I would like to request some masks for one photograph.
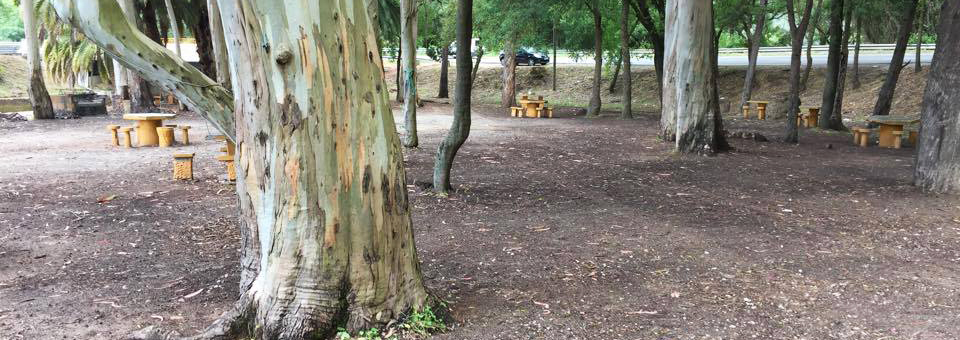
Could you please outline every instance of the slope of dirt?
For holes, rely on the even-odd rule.
[[[552,90],[552,67],[517,67],[518,93],[532,92],[537,95],[542,95],[554,105],[561,107],[583,107],[588,103],[592,84],[592,68],[588,66],[570,65],[558,65],[557,90]],[[844,117],[861,122],[872,110],[886,73],[886,67],[871,66],[861,68],[861,88],[852,89],[852,70],[849,74],[844,104]],[[772,118],[784,118],[785,111],[783,103],[786,99],[789,91],[789,67],[759,67],[753,99],[771,101],[769,110]],[[919,114],[928,66],[919,75],[910,69],[902,72],[892,107],[892,114]],[[634,95],[634,109],[639,113],[659,113],[658,84],[653,67],[635,67],[633,73]],[[719,86],[723,111],[735,115],[743,87],[745,67],[722,67],[720,71]],[[474,100],[481,103],[496,104],[500,103],[501,67],[481,65],[473,92]],[[433,98],[437,95],[439,84],[439,65],[435,63],[424,63],[419,69],[418,82],[419,92],[423,98]],[[801,99],[804,105],[820,106],[825,68],[816,68],[812,71],[807,90],[802,92]],[[619,83],[614,93],[607,92],[612,76],[612,70],[605,70],[602,80],[602,101],[606,110],[618,110],[622,107]],[[387,79],[392,91],[396,90],[394,65],[387,63]],[[451,66],[449,75],[451,96],[455,82],[455,69]]]
[[[451,329],[437,339],[960,339],[960,201],[954,196],[925,196],[910,186],[912,151],[853,147],[848,135],[802,130],[800,146],[732,139],[737,151],[712,157],[676,156],[656,138],[657,116],[646,115],[634,120],[571,118],[572,110],[562,109],[556,119],[510,119],[496,107],[475,106],[472,131],[453,168],[454,195],[442,198],[411,184],[431,179],[434,151],[451,122],[449,105],[428,104],[420,110],[421,148],[404,150],[419,260],[429,289],[448,301],[452,312]],[[148,324],[195,333],[232,304],[237,295],[239,245],[234,187],[219,181],[224,166],[214,160],[221,143],[206,140],[204,125],[189,115],[171,122],[192,124],[195,144],[171,149],[143,148],[128,150],[107,146],[106,124],[127,123],[110,117],[34,122],[0,122],[0,339],[115,339]],[[196,182],[170,181],[173,152],[196,152]],[[782,129],[782,121],[726,121],[729,130],[771,133]]]
[[[28,95],[27,91],[29,86],[29,76],[28,67],[25,59],[19,56],[5,55],[0,55],[0,98],[13,97],[23,97]]]

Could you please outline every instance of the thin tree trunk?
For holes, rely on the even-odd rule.
[[[766,11],[768,0],[760,0],[760,11],[756,18],[756,25],[751,40],[752,44],[748,53],[748,67],[746,71],[743,89],[739,107],[746,105],[748,100],[751,98],[755,80],[756,67],[760,46],[762,42],[764,28],[766,17]]]
[[[846,14],[845,25],[842,36],[842,47],[840,59],[840,66],[838,74],[838,87],[830,122],[830,129],[843,131],[847,130],[842,121],[843,109],[843,102],[846,84],[846,79],[849,51],[849,43],[851,34],[850,29],[852,17],[852,8],[849,8]]]
[[[673,126],[661,119],[662,129],[667,135],[665,139],[675,141],[675,151],[683,153],[711,153],[717,151],[719,139],[717,135],[715,118],[717,105],[714,101],[717,97],[715,91],[713,65],[714,54],[712,2],[703,1],[669,0],[666,7],[666,69],[664,91],[664,116],[674,117]],[[668,134],[672,129],[673,135]]]
[[[553,58],[552,62],[553,65],[552,90],[556,92],[557,86],[557,44],[558,46],[557,37],[556,22],[554,22],[553,29]]]
[[[861,30],[861,20],[859,16],[856,19],[856,42],[854,51],[853,66],[853,74],[852,85],[853,89],[859,89],[861,86],[861,82],[859,66],[859,61],[860,49],[862,41]]]
[[[33,0],[20,0],[20,8],[23,19],[26,45],[28,67],[30,71],[30,81],[28,90],[29,96],[33,110],[33,115],[34,119],[51,119],[55,118],[52,102],[46,88],[43,77],[39,45],[36,19]]]
[[[614,69],[613,76],[608,87],[608,93],[614,93],[616,89],[616,85],[620,76],[621,68],[623,64],[622,60],[622,56],[618,56],[618,60],[613,60],[615,68]]]
[[[516,48],[512,39],[505,42],[502,78],[503,85],[501,95],[501,106],[507,108],[516,106]]]
[[[956,76],[960,73],[960,1],[945,1],[941,9],[940,20],[937,30],[937,43],[927,82],[923,100],[920,127],[913,180],[915,185],[928,192],[939,193],[960,193],[960,77]]]
[[[592,4],[589,8],[593,16],[594,28],[594,61],[595,59],[593,83],[590,102],[587,111],[587,116],[598,116],[601,109],[601,101],[600,94],[602,71],[602,42],[603,38],[602,23],[600,11],[600,4],[599,0],[593,0]]]
[[[232,42],[228,47],[237,95],[233,98],[212,80],[148,40],[131,26],[121,24],[121,17],[100,14],[120,12],[114,0],[54,0],[60,17],[83,28],[86,36],[119,57],[123,63],[161,84],[177,84],[177,96],[215,109],[216,116],[236,123],[235,138],[238,146],[237,185],[240,213],[245,270],[256,273],[248,290],[241,294],[237,303],[201,335],[200,339],[230,339],[253,338],[295,340],[323,338],[342,326],[351,331],[380,326],[424,305],[428,299],[419,267],[408,205],[402,157],[375,48],[373,30],[365,9],[340,0],[330,4],[257,0],[220,3],[226,35]],[[150,329],[135,335],[142,338],[170,338],[171,333]],[[314,27],[329,34],[301,35],[299,27]],[[302,40],[290,47],[284,42]],[[262,46],[272,46],[270,53]],[[235,101],[237,114],[232,114]]]
[[[403,103],[404,93],[402,74],[402,60],[403,56],[402,49],[398,45],[397,51],[395,63],[396,63],[396,84],[397,92],[395,100],[399,103]]]
[[[472,59],[470,49],[473,27],[472,8],[472,0],[459,0],[457,10],[457,46],[466,46],[466,48],[458,48],[456,55],[456,76],[453,121],[450,131],[438,147],[435,163],[433,182],[435,191],[445,194],[452,189],[450,182],[450,174],[454,159],[459,149],[467,139],[470,131],[471,117],[471,63]]]
[[[220,0],[207,0],[208,16],[211,35],[212,48],[216,67],[217,82],[229,89],[231,81],[229,71],[229,60],[227,54],[226,42],[223,31],[223,26],[218,1]]]
[[[892,103],[900,73],[904,67],[903,62],[911,33],[913,30],[913,24],[917,7],[919,0],[908,0],[906,11],[904,11],[897,42],[891,62],[884,82],[879,92],[877,100],[873,110],[873,115],[888,115],[891,109]]]
[[[809,23],[811,10],[813,6],[813,0],[807,0],[798,25],[794,4],[794,0],[787,0],[786,4],[788,21],[791,37],[791,63],[789,83],[790,83],[789,102],[787,112],[786,133],[784,137],[784,143],[798,143],[798,134],[797,117],[799,110],[800,101],[801,65],[801,57],[804,39]]]
[[[482,58],[484,53],[484,50],[482,46],[478,46],[476,54],[477,54],[475,63],[472,70],[471,77],[471,90],[472,92],[474,82],[477,78],[478,71],[480,64]]]
[[[658,82],[658,97],[662,108],[663,102],[664,68],[664,34],[661,27],[665,27],[663,21],[665,11],[663,7],[659,7],[661,21],[659,26],[653,20],[647,0],[633,0],[634,10],[647,33],[648,39],[653,47],[654,55],[654,64]]]
[[[179,27],[177,20],[176,14],[173,7],[171,0],[164,0],[167,14],[174,37],[174,41],[175,51],[178,56],[182,56],[181,45],[180,46],[181,39]]]
[[[818,122],[818,127],[825,129],[830,129],[833,110],[837,92],[840,65],[841,61],[840,55],[842,51],[842,46],[844,4],[844,0],[831,0],[830,27],[830,44],[826,75],[822,95],[821,110]]]
[[[417,0],[401,0],[401,46],[403,58],[402,65],[402,80],[404,92],[403,112],[405,119],[405,136],[403,140],[403,145],[409,148],[418,147],[417,116],[416,56],[417,23],[418,13],[418,7]]]
[[[622,0],[621,11],[621,30],[620,34],[621,46],[621,61],[623,66],[622,97],[623,108],[621,114],[621,118],[626,119],[632,119],[632,87],[631,64],[630,41],[630,33],[631,29],[629,21],[630,17],[630,0]]]
[[[448,91],[449,83],[448,78],[449,60],[449,44],[441,49],[441,61],[440,80],[438,94],[438,98],[448,98],[449,96]]]
[[[916,25],[916,35],[917,39],[914,63],[914,69],[915,73],[919,73],[922,71],[921,54],[922,45],[923,41],[924,25],[924,14],[926,11],[926,1],[923,1],[923,3],[917,6],[924,6],[918,9],[919,13],[917,15],[919,21]]]
[[[127,76],[128,91],[131,102],[131,110],[134,112],[147,112],[154,111],[155,107],[152,94],[149,83],[141,77],[139,73],[128,69]],[[156,27],[155,17],[146,14],[152,14],[152,11],[144,11],[144,21],[140,23],[137,19],[136,6],[132,0],[120,0],[119,3],[122,9],[122,13],[126,17],[127,21],[141,27],[145,32],[149,32],[148,27]],[[152,22],[148,21],[151,17],[155,20]]]
[[[820,21],[823,11],[823,0],[818,0],[815,13],[814,12],[813,24],[810,24],[807,41],[806,56],[806,63],[800,87],[800,91],[805,91],[807,87],[808,81],[813,67],[812,46],[814,42],[814,35],[816,31],[816,26]]]

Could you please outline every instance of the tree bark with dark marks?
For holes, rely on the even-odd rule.
[[[471,58],[470,47],[473,28],[472,11],[472,0],[459,0],[457,10],[457,27],[456,32],[457,46],[467,46],[467,48],[458,48],[456,55],[456,76],[453,121],[450,131],[438,147],[434,170],[433,180],[434,190],[439,193],[446,194],[451,190],[450,175],[454,160],[459,149],[467,139],[470,131],[471,119],[471,90],[472,86],[471,71]]]
[[[55,115],[50,97],[45,85],[39,48],[39,38],[33,0],[20,0],[20,6],[21,14],[23,18],[26,47],[27,64],[30,71],[30,80],[28,91],[34,119],[54,119]]]
[[[922,106],[921,123],[916,154],[916,160],[913,179],[915,185],[925,191],[935,193],[960,193],[960,1],[945,1],[942,6],[940,20],[937,30],[937,41],[936,48],[930,68]]]
[[[352,331],[382,326],[426,305],[428,298],[420,271],[412,230],[400,143],[389,104],[373,27],[365,8],[343,0],[325,2],[225,1],[220,3],[235,89],[231,93],[163,47],[151,41],[123,19],[115,0],[52,0],[60,18],[83,30],[84,34],[128,67],[139,71],[150,80],[174,92],[179,99],[202,114],[237,145],[237,188],[241,235],[241,293],[236,304],[195,339],[314,339],[331,337],[339,326]],[[136,333],[134,338],[172,338],[176,334],[152,328]]]
[[[789,29],[791,36],[791,63],[789,79],[790,88],[787,113],[786,126],[786,132],[783,139],[785,143],[798,143],[798,134],[797,117],[799,110],[800,101],[801,71],[801,56],[804,39],[809,23],[813,0],[806,0],[804,9],[799,18],[799,23],[795,12],[794,0],[787,0],[786,4]]]
[[[878,94],[877,100],[872,113],[874,115],[889,115],[898,80],[902,70],[904,67],[903,62],[911,33],[913,30],[913,24],[917,7],[919,0],[907,0],[907,6],[902,17],[897,40],[892,59],[887,72],[886,77]]]

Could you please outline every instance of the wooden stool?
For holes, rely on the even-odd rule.
[[[750,113],[750,107],[749,105],[745,105],[742,107],[743,113],[743,118],[745,119],[749,119]]]
[[[511,116],[514,117],[522,117],[522,113],[521,113],[523,109],[519,107],[511,107]]]
[[[158,127],[156,128],[159,138],[159,147],[168,147],[172,146],[174,138],[174,133],[173,128],[169,127]]]
[[[765,120],[766,116],[766,111],[765,113],[766,105],[766,104],[757,103],[758,115],[758,119],[761,120]]]
[[[554,117],[553,116],[553,108],[549,107],[546,107],[545,109],[547,113],[547,117],[550,118]]]
[[[900,149],[902,146],[902,137],[904,133],[904,131],[894,131],[890,133],[892,133],[895,139],[894,140],[893,148],[896,149]]]
[[[107,129],[111,131],[112,135],[112,145],[117,146],[119,146],[118,129],[120,129],[120,125],[109,125],[108,124]]]
[[[217,161],[225,162],[227,167],[227,176],[228,180],[232,181],[236,181],[236,173],[234,163],[234,155],[221,155],[216,157]]]
[[[859,146],[863,147],[867,147],[869,143],[870,134],[874,130],[866,128],[861,128],[859,129],[860,133],[860,138],[858,142]]]
[[[175,103],[175,98],[172,94],[168,94],[166,100],[167,100],[167,104],[171,104],[171,105]]]
[[[542,118],[543,112],[545,109],[542,107],[538,107],[536,110],[536,118]]]
[[[192,164],[194,156],[193,152],[188,154],[174,154],[174,161],[173,176],[175,180],[193,180],[193,169]]]
[[[917,145],[918,131],[909,131],[909,135],[908,139],[911,146],[912,145],[914,148]]]
[[[183,145],[190,145],[188,131],[191,127],[188,125],[180,125],[179,128],[181,129],[183,138]]]
[[[131,134],[130,132],[134,129],[131,127],[123,127],[119,129],[119,131],[124,133],[125,137],[124,142],[124,147],[127,148],[132,148]]]

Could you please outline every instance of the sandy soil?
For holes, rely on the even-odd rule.
[[[438,197],[413,184],[431,179],[434,151],[450,121],[448,105],[430,104],[421,110],[421,148],[405,151],[418,250],[429,289],[450,302],[452,329],[438,339],[676,339],[731,338],[954,339],[960,337],[960,205],[956,197],[924,196],[910,186],[912,149],[854,148],[849,135],[803,131],[800,146],[732,139],[736,151],[714,157],[675,156],[655,136],[657,117],[644,115],[630,122],[613,118],[615,112],[598,119],[570,118],[571,110],[562,110],[556,119],[510,119],[500,108],[476,107],[471,136],[458,158],[453,179],[458,191],[448,198]],[[0,122],[0,339],[114,339],[146,325],[161,325],[190,333],[203,328],[236,298],[238,237],[233,186],[220,180],[225,170],[214,158],[221,144],[205,138],[204,124],[191,115],[170,122],[192,125],[191,145],[172,149],[142,148],[127,150],[110,146],[104,125],[124,122],[107,117],[37,122]],[[172,152],[196,152],[196,182],[171,181]],[[759,131],[772,139],[784,121],[744,122],[732,117],[727,120],[730,131]]]

